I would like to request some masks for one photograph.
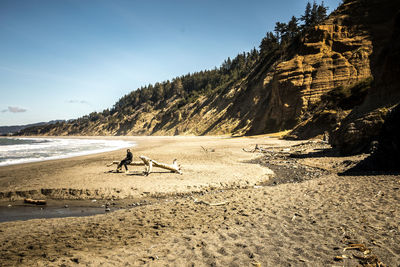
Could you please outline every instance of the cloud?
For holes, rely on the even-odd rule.
[[[3,113],[7,112],[16,113],[22,113],[27,111],[26,109],[18,107],[9,106],[8,108],[1,111]]]
[[[89,102],[84,100],[71,100],[67,101],[67,103],[76,104],[85,104],[89,105]]]

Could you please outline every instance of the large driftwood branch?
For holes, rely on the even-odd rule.
[[[144,162],[132,162],[127,165],[134,166],[145,166],[145,174],[147,175],[151,173],[152,171],[153,166],[156,167],[169,170],[176,173],[181,174],[182,174],[181,168],[176,159],[175,158],[172,164],[167,164],[159,162],[156,161],[145,156],[140,156],[139,158]],[[114,161],[106,166],[110,167],[112,165],[121,163],[119,162],[121,161]]]
[[[146,167],[146,173],[147,175],[151,173],[152,169],[153,166],[169,170],[177,173],[182,174],[181,169],[178,163],[177,164],[177,159],[174,159],[173,163],[172,165],[158,162],[149,158],[145,156],[140,156],[139,158],[143,161]]]

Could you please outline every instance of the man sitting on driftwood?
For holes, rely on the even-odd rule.
[[[127,149],[127,154],[125,158],[119,163],[116,171],[118,172],[122,171],[122,164],[125,168],[125,171],[128,172],[128,168],[127,165],[128,165],[132,162],[133,156],[131,152],[130,153],[130,149]]]
[[[131,155],[129,148],[127,151],[127,157],[123,160],[121,162],[117,161],[113,161],[112,163],[106,165],[109,167],[113,165],[114,164],[118,164],[117,172],[120,172],[122,165],[124,165],[126,169],[126,173],[128,173],[127,165],[136,166],[145,166],[145,170],[143,174],[148,175],[152,172],[153,167],[157,167],[159,168],[166,169],[174,173],[182,174],[181,167],[178,163],[176,159],[174,159],[172,164],[167,164],[156,161],[148,157],[144,156],[139,156],[139,158],[143,161],[141,162],[132,162],[132,153]]]

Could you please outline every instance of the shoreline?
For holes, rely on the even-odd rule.
[[[88,150],[84,150],[76,152],[70,152],[70,154],[67,153],[66,155],[52,156],[47,157],[38,159],[36,158],[21,158],[19,162],[14,162],[6,164],[0,163],[0,168],[8,166],[15,165],[30,163],[41,162],[55,160],[72,158],[76,157],[92,155],[104,153],[121,150],[137,146],[137,143],[130,139],[129,142],[133,142],[133,144],[126,144],[126,146],[116,147],[106,147],[99,149]],[[47,140],[87,140],[110,141],[123,141],[128,142],[128,140],[114,139],[106,139],[101,137],[99,138],[60,138],[55,136],[53,137],[5,137],[8,139],[16,139]]]

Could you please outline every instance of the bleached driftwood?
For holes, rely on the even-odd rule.
[[[195,199],[197,198],[190,197],[193,199],[194,203],[199,204],[204,204],[210,206],[219,206],[228,204],[230,202],[224,201],[225,202],[211,203],[206,201],[200,200]]]
[[[211,149],[204,148],[206,147],[201,146],[201,148],[202,148],[204,152],[215,152],[215,149],[209,148]]]
[[[134,166],[145,166],[145,163],[143,162],[132,162],[129,164],[127,165]],[[113,165],[117,165],[121,162],[119,161],[114,161],[110,163],[105,166],[109,167]]]
[[[181,174],[182,174],[181,168],[176,159],[175,158],[172,164],[167,164],[159,162],[156,161],[145,156],[139,156],[139,158],[144,162],[132,162],[127,165],[134,166],[145,166],[145,175],[149,175],[152,171],[153,166],[156,167],[169,170],[176,173]],[[113,162],[107,165],[109,167],[114,164],[118,164],[121,162],[119,161],[113,161]]]
[[[177,159],[174,159],[172,165],[158,162],[149,158],[145,156],[140,156],[139,158],[143,161],[146,167],[145,173],[147,174],[147,175],[151,173],[153,166],[169,170],[177,173],[182,174],[180,166],[177,162]]]
[[[36,200],[28,198],[27,198],[23,200],[25,201],[24,202],[29,204],[42,205],[46,205],[46,200]]]

